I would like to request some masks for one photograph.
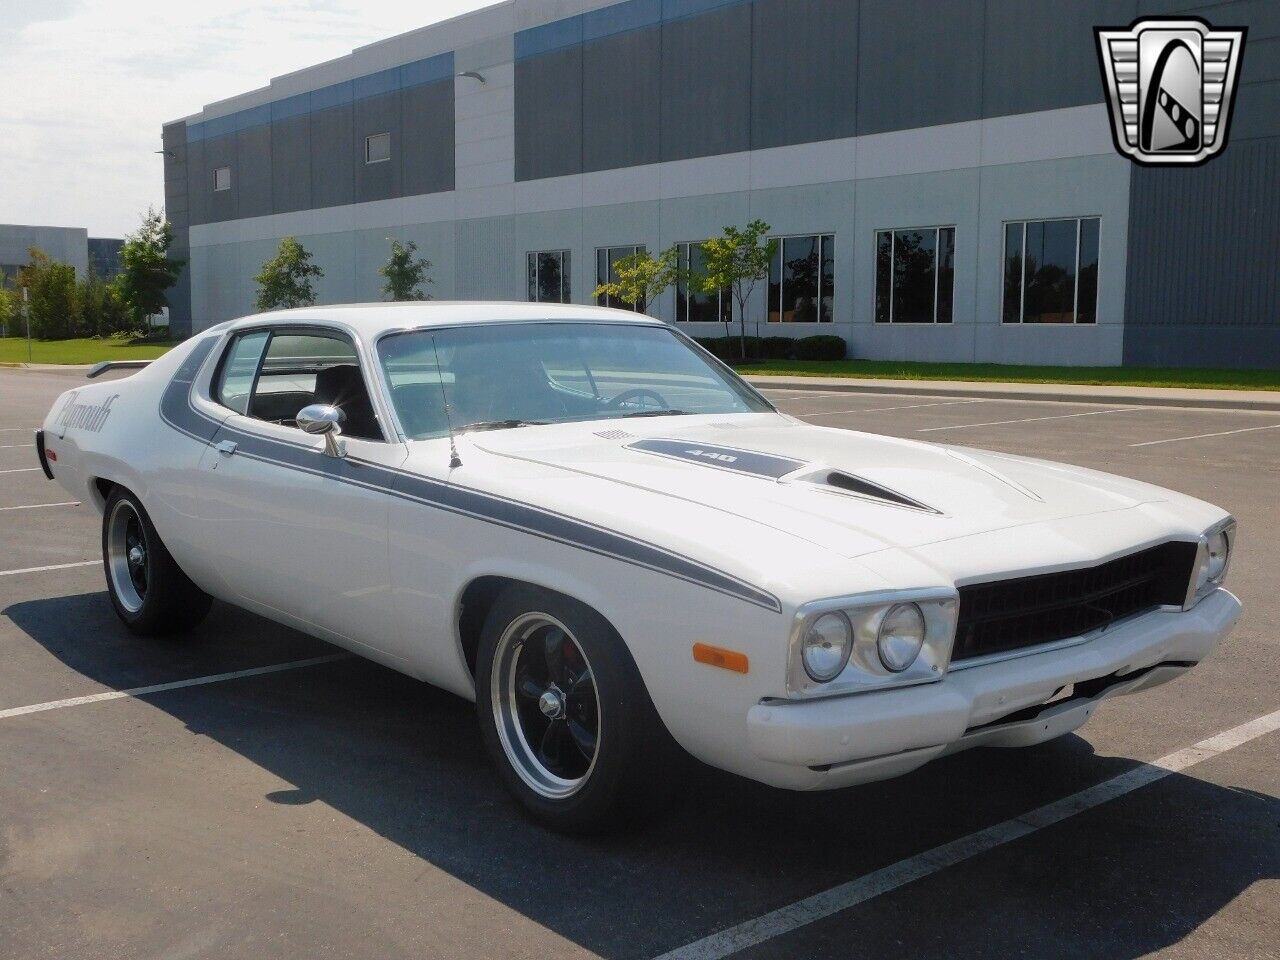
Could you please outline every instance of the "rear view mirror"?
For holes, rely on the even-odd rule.
[[[325,437],[324,454],[333,457],[344,457],[346,452],[345,444],[340,441],[341,425],[345,419],[345,415],[341,409],[335,406],[323,404],[312,404],[304,408],[297,414],[296,421],[299,427],[305,432],[312,435],[321,435]]]

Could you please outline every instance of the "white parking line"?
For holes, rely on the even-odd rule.
[[[1280,428],[1280,424],[1267,425],[1217,432],[1164,439],[1131,444],[1130,447],[1140,447],[1181,441],[1230,435],[1247,432]]]
[[[793,414],[798,417],[810,417],[860,413],[882,412],[906,409],[911,409],[949,405],[960,405],[989,402],[986,398],[981,399],[958,400],[875,408],[837,411],[824,411],[809,413]]]
[[[947,430],[997,425],[1006,425],[1049,420],[1094,416],[1123,412],[1128,412],[1143,409],[1138,407],[1131,407],[1050,416],[1012,420],[944,426],[920,429],[916,432],[933,432]]]
[[[36,467],[31,468],[24,468],[0,470],[0,474],[9,474],[23,472],[38,472],[42,468]]]
[[[25,510],[52,507],[71,506],[77,506],[81,503],[77,501],[66,501],[68,502],[45,503],[4,507],[0,507],[0,512],[9,511]]]
[[[20,427],[22,428],[0,428],[0,432],[33,432],[35,428]]]
[[[0,720],[41,712],[119,699],[134,698],[160,692],[215,683],[240,678],[281,672],[330,662],[351,657],[346,653],[334,654],[195,678],[123,690],[111,691],[84,696],[0,710]]]
[[[51,571],[96,565],[102,564],[100,560],[89,560],[85,561],[7,570],[0,570],[0,577]]]
[[[1280,729],[1280,709],[1209,738],[1187,748],[1036,809],[788,905],[661,955],[657,960],[718,960],[835,914],[1072,817]]]
[[[23,443],[21,444],[0,444],[0,449],[25,448],[35,447],[33,443]]]

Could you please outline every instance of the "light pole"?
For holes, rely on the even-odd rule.
[[[26,336],[28,348],[28,363],[32,363],[32,348],[30,326],[29,289],[24,283],[22,290],[22,295],[26,327]]]

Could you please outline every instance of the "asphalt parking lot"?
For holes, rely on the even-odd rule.
[[[692,771],[675,807],[643,832],[571,841],[525,822],[489,772],[469,704],[361,660],[346,657],[264,673],[253,669],[332,655],[335,649],[220,603],[192,636],[163,642],[130,638],[110,612],[98,563],[98,518],[38,472],[29,431],[80,373],[0,370],[0,958],[201,957],[496,957],[711,958],[742,945],[739,957],[1280,957],[1280,733],[1240,727],[1280,709],[1280,558],[1280,413],[771,390],[781,409],[816,423],[1064,460],[1140,478],[1206,498],[1234,512],[1241,528],[1230,584],[1247,610],[1231,640],[1188,677],[1137,696],[1108,701],[1080,732],[1026,751],[972,750],[894,781],[817,795],[785,794],[710,771]],[[172,688],[123,697],[112,693],[166,684]],[[1128,774],[1127,789],[1098,788]]]

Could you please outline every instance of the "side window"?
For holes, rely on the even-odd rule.
[[[224,359],[216,385],[215,396],[219,403],[241,414],[246,414],[258,369],[269,335],[267,331],[257,331],[237,337],[232,343]]]
[[[339,407],[345,415],[342,431],[345,436],[376,441],[383,440],[354,347],[344,339],[313,332],[288,333],[277,331],[271,337],[252,395],[247,416],[294,427],[298,411],[315,402]]]

